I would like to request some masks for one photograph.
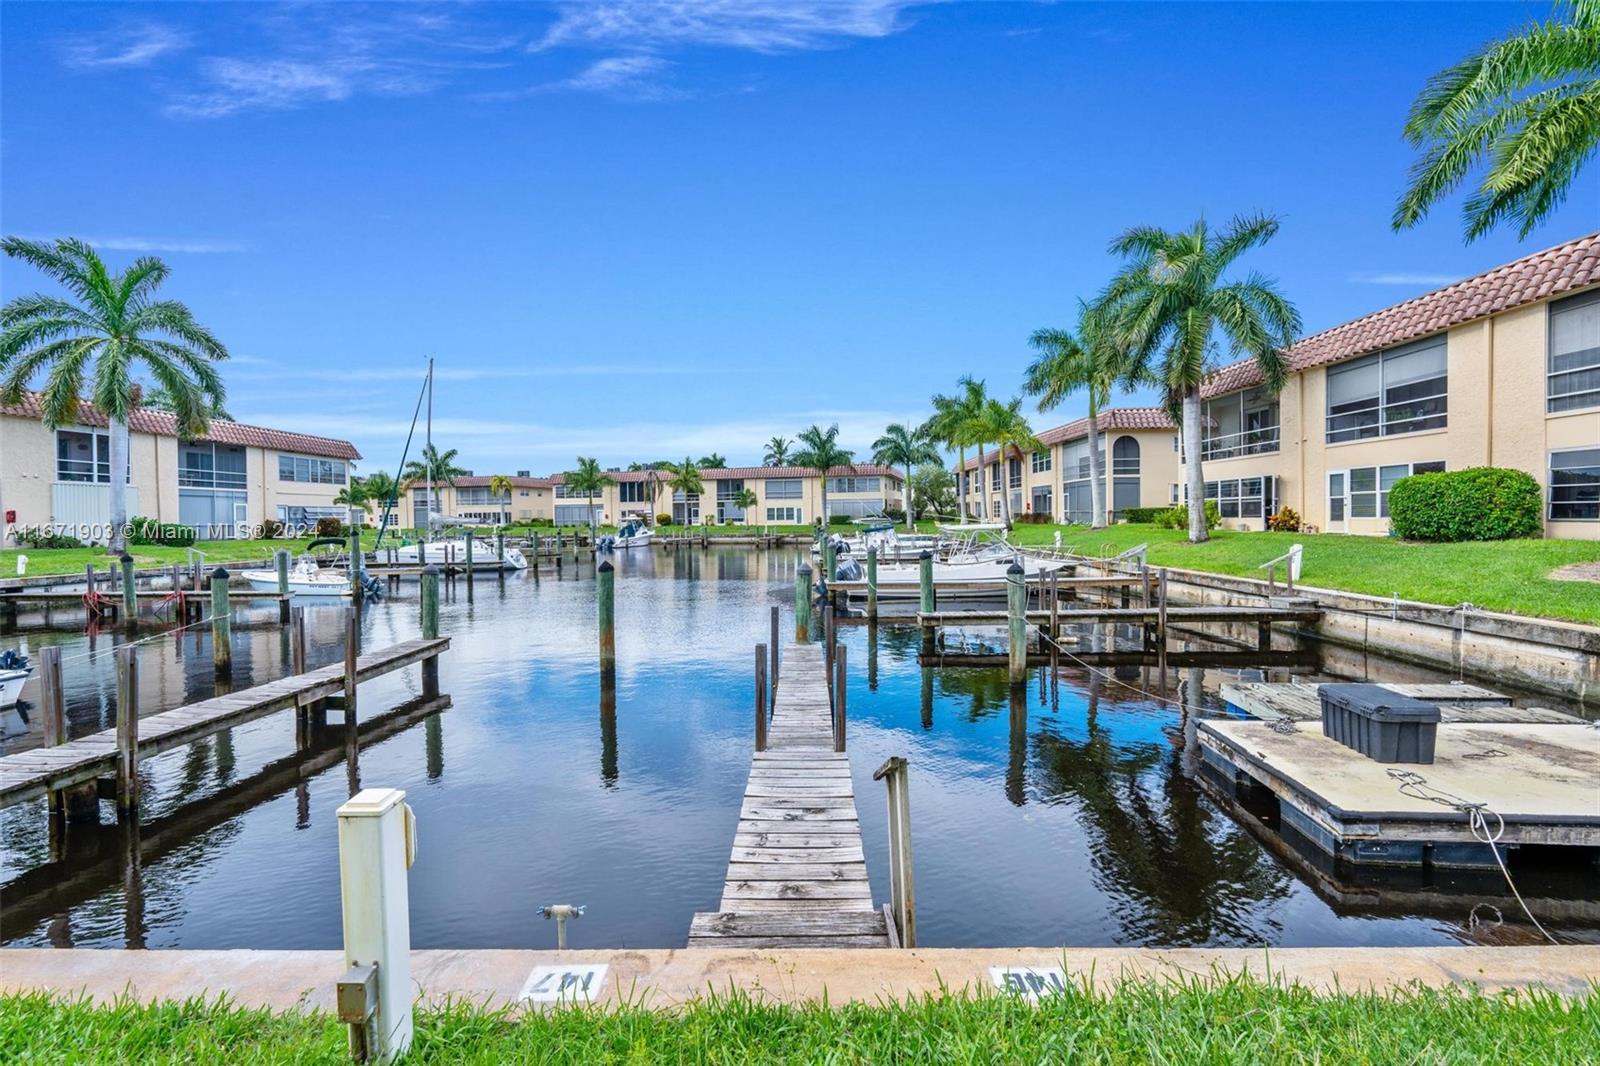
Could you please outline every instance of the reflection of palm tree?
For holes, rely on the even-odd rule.
[[[941,670],[938,680],[941,694],[964,697],[968,700],[967,719],[971,722],[977,722],[992,716],[1008,704],[1010,687],[1006,671],[997,669],[949,668]]]

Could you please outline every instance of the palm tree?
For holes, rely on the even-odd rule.
[[[698,462],[699,469],[725,469],[727,465],[725,457],[714,452],[709,455],[700,458]]]
[[[910,428],[897,422],[886,427],[883,435],[873,442],[874,462],[884,465],[905,467],[906,475],[906,524],[908,530],[915,529],[911,496],[911,474],[913,466],[928,462],[939,463],[942,457],[926,424]]]
[[[958,484],[963,521],[970,512],[967,501],[970,480],[965,469],[965,448],[976,444],[980,444],[980,458],[978,470],[981,503],[983,470],[981,444],[974,436],[980,423],[988,397],[985,382],[964,375],[958,382],[959,391],[952,395],[935,395],[932,400],[935,412],[928,424],[934,438],[949,447],[957,449],[960,474]]]
[[[1237,217],[1219,233],[1213,233],[1202,219],[1186,231],[1170,232],[1153,227],[1130,228],[1111,245],[1112,252],[1127,257],[1127,263],[1108,288],[1104,303],[1122,342],[1128,345],[1135,373],[1159,382],[1165,388],[1168,411],[1181,415],[1189,498],[1189,540],[1197,544],[1209,538],[1204,517],[1204,481],[1202,469],[1201,386],[1214,363],[1221,338],[1233,356],[1246,355],[1255,361],[1267,386],[1275,392],[1281,388],[1288,370],[1283,355],[1302,327],[1297,309],[1281,294],[1274,280],[1253,271],[1241,281],[1224,282],[1223,275],[1243,254],[1265,243],[1278,232],[1279,222],[1271,216]]]
[[[579,456],[577,460],[577,470],[564,474],[564,482],[571,494],[581,495],[588,498],[592,541],[597,537],[596,500],[602,493],[605,486],[615,484],[617,480],[601,468],[596,458]]]
[[[814,424],[797,435],[797,443],[804,446],[790,457],[790,462],[795,466],[818,471],[822,479],[821,492],[821,520],[824,527],[828,525],[828,472],[834,468],[849,466],[853,463],[853,452],[840,448],[837,442],[839,428],[836,423],[825,430]]]
[[[361,487],[369,499],[381,503],[385,517],[394,505],[398,496],[399,486],[390,475],[382,471],[376,471],[360,479]]]
[[[497,474],[490,477],[488,488],[500,504],[501,526],[508,525],[508,510],[510,498],[514,488],[512,481],[507,475]]]
[[[1001,497],[1003,522],[1008,530],[1012,525],[1012,514],[1010,504],[1010,489],[1006,482],[1004,464],[1009,451],[1019,460],[1024,453],[1036,450],[1042,446],[1022,413],[1023,398],[1019,396],[1005,403],[992,398],[986,403],[981,423],[981,439],[996,444],[998,466],[1002,476]]]
[[[1406,140],[1422,153],[1411,169],[1409,185],[1396,207],[1391,224],[1396,231],[1416,225],[1438,201],[1463,182],[1471,170],[1484,170],[1482,182],[1462,207],[1467,240],[1479,238],[1507,218],[1517,221],[1523,239],[1565,199],[1577,174],[1600,146],[1600,0],[1574,0],[1561,6],[1565,17],[1531,25],[1514,35],[1487,44],[1462,61],[1432,76],[1413,104],[1403,131]]]
[[[87,378],[90,399],[109,424],[110,553],[120,554],[125,546],[129,442],[128,418],[135,405],[134,371],[141,366],[170,397],[179,432],[188,438],[202,436],[211,411],[222,406],[225,389],[214,364],[229,357],[224,345],[179,301],[154,299],[154,293],[170,274],[167,266],[157,257],[138,257],[127,270],[113,276],[91,246],[75,238],[50,242],[9,237],[0,242],[0,250],[39,269],[66,289],[74,300],[37,294],[14,298],[0,309],[0,402],[20,403],[31,381],[48,370],[41,394],[43,422],[51,431],[75,418]]]
[[[1099,412],[1117,383],[1126,383],[1134,369],[1131,354],[1099,310],[1079,300],[1077,332],[1042,327],[1031,335],[1029,344],[1042,355],[1028,367],[1024,391],[1039,397],[1039,410],[1051,410],[1080,388],[1087,392],[1088,448],[1090,456],[1092,528],[1103,528],[1107,523],[1107,494],[1098,423]]]
[[[681,492],[685,495],[684,525],[689,525],[690,509],[688,497],[701,495],[704,490],[703,480],[698,467],[689,456],[685,456],[683,463],[664,462],[660,464],[661,470],[668,475],[665,481],[665,486],[672,495]]]
[[[177,402],[166,388],[159,385],[151,389],[141,391],[138,406],[142,409],[159,411],[176,414],[177,410]],[[235,421],[218,398],[212,398],[207,411],[207,420]]]
[[[767,443],[763,459],[764,465],[775,467],[785,466],[788,461],[790,448],[792,443],[788,438],[781,436],[773,436]]]
[[[758,506],[759,500],[757,493],[749,487],[744,487],[734,494],[732,502],[743,512],[747,513]]]
[[[359,508],[363,513],[370,514],[371,510],[371,498],[362,483],[357,479],[352,478],[347,485],[336,494],[332,501],[335,505],[345,507],[348,512]]]
[[[428,444],[423,447],[421,458],[408,462],[402,473],[402,480],[406,482],[434,482],[454,486],[456,478],[469,475],[470,471],[456,464],[458,449],[453,448],[440,453],[436,445]]]

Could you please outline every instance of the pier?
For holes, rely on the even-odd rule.
[[[788,647],[763,751],[754,752],[719,911],[694,915],[687,945],[692,948],[853,947],[891,947],[886,915],[874,907],[864,856],[848,756],[837,749],[824,648],[813,642]]]

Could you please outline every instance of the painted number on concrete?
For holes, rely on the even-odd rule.
[[[1060,967],[998,967],[991,967],[991,975],[997,990],[1020,995],[1029,1000],[1036,1000],[1042,995],[1056,994],[1066,990],[1065,974]]]
[[[540,966],[533,969],[519,996],[522,1001],[537,1002],[585,1002],[597,999],[604,985],[608,964],[576,964],[569,966]]]

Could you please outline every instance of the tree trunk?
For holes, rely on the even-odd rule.
[[[960,512],[959,521],[964,523],[968,519],[970,512],[968,501],[970,478],[967,474],[965,466],[965,448],[963,444],[958,449],[959,472],[958,488]]]
[[[1189,537],[1190,543],[1200,543],[1209,539],[1205,518],[1204,482],[1201,458],[1201,400],[1198,386],[1191,386],[1184,393],[1182,407],[1182,428],[1187,466]]]
[[[915,523],[913,507],[911,480],[912,470],[909,461],[906,465],[906,474],[904,500],[908,533],[915,531]]]
[[[1008,472],[1006,468],[1007,458],[1003,449],[997,450],[997,468],[1001,475],[1001,511],[1004,527],[1009,531],[1012,527],[1012,515],[1009,501],[1010,491]]]
[[[128,521],[127,506],[127,480],[129,461],[129,430],[125,420],[111,418],[109,426],[109,487],[111,531],[108,546],[108,554],[119,555],[126,549],[125,527]]]
[[[1088,445],[1090,456],[1092,528],[1101,529],[1107,525],[1107,501],[1106,490],[1108,486],[1104,478],[1105,471],[1100,459],[1100,437],[1098,427],[1097,408],[1091,404],[1088,414]]]
[[[991,489],[989,481],[990,476],[985,463],[986,456],[984,446],[980,443],[978,447],[978,462],[977,471],[979,484],[978,505],[978,512],[977,517],[982,518],[988,517],[987,499]]]
[[[830,528],[829,524],[827,479],[827,472],[823,470],[821,480],[821,511],[820,515],[822,534],[825,538]]]

